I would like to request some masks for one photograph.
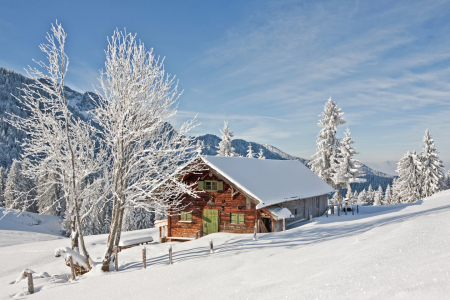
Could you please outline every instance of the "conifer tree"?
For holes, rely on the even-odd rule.
[[[386,188],[383,204],[384,205],[388,205],[392,204],[392,190],[390,184],[388,184]]]
[[[246,157],[251,158],[255,157],[254,156],[251,144],[250,142],[249,144]]]
[[[398,178],[394,178],[393,181],[392,187],[392,191],[391,204],[397,204],[401,203],[400,194],[400,187]]]
[[[370,184],[368,188],[366,196],[366,200],[368,204],[369,205],[373,205],[374,199],[374,191],[371,184]]]
[[[347,188],[346,196],[347,200],[351,200],[353,198],[353,194],[350,184],[349,184]]]
[[[358,196],[358,202],[362,204],[367,203],[367,193],[365,189],[361,191]]]
[[[9,171],[6,182],[4,191],[5,207],[11,209],[18,209],[23,207],[25,201],[24,194],[24,186],[23,177],[21,173],[20,165],[18,161],[14,160]]]
[[[446,189],[450,189],[450,170],[446,173],[445,177],[445,181]]]
[[[420,199],[420,185],[422,181],[421,177],[422,169],[420,160],[417,155],[415,150],[412,154],[409,150],[406,155],[398,162],[397,172],[399,173],[398,188],[399,198],[402,203],[409,203],[414,202]]]
[[[263,150],[262,146],[259,150],[258,155],[258,159],[265,159],[264,152],[263,154]]]
[[[427,128],[423,141],[424,142],[423,149],[419,156],[421,163],[422,169],[421,173],[422,177],[421,184],[421,197],[427,197],[432,195],[444,188],[444,183],[443,179],[444,169],[441,161],[436,154],[440,153],[436,151],[434,141]]]
[[[378,206],[382,205],[383,197],[383,191],[381,186],[380,184],[378,189],[374,194],[374,206]]]
[[[225,121],[223,130],[220,130],[222,134],[222,140],[219,144],[218,148],[218,152],[216,156],[236,156],[235,151],[234,153],[235,150],[231,145],[233,134],[230,129],[228,123],[228,121]]]
[[[6,179],[6,173],[5,169],[1,166],[0,167],[0,208],[5,206],[4,201],[4,191]]]
[[[340,190],[333,180],[333,175],[338,164],[337,160],[338,154],[339,141],[336,137],[337,127],[346,123],[342,116],[343,112],[338,107],[336,102],[332,101],[331,96],[325,105],[323,113],[319,116],[323,118],[319,121],[318,126],[323,127],[319,133],[317,141],[317,152],[312,156],[312,160],[309,164],[312,171],[324,180],[330,186],[338,188],[339,197],[340,199]]]
[[[356,182],[363,182],[366,180],[360,177],[364,176],[364,174],[361,170],[362,165],[360,161],[352,157],[358,154],[352,146],[354,143],[349,130],[348,128],[343,139],[339,140],[337,153],[336,154],[335,160],[332,161],[332,165],[333,173],[330,175],[339,192],[340,185],[348,189],[351,183]]]
[[[357,200],[359,195],[357,191],[355,190],[354,194],[353,195],[354,199],[356,199]]]

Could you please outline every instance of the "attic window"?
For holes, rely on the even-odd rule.
[[[223,183],[222,181],[218,181],[206,180],[204,181],[199,181],[198,184],[198,188],[199,190],[214,191],[222,191],[223,189]]]

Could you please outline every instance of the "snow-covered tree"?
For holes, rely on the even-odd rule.
[[[349,184],[347,188],[346,196],[347,200],[349,200],[353,199],[353,194],[350,184]]]
[[[323,119],[319,121],[318,125],[323,128],[320,130],[317,141],[317,152],[313,155],[310,164],[311,170],[315,173],[331,186],[337,188],[337,186],[333,178],[334,174],[336,171],[335,169],[338,165],[337,158],[339,150],[339,141],[336,137],[337,127],[346,123],[342,116],[343,112],[338,108],[337,103],[333,101],[330,96],[324,108],[324,112],[320,115]],[[339,199],[340,201],[340,189],[338,187]]]
[[[371,184],[370,184],[367,191],[366,197],[366,201],[369,205],[373,205],[375,193],[373,189]]]
[[[446,189],[450,189],[450,170],[446,173],[445,177],[445,181]]]
[[[401,203],[400,194],[400,184],[398,178],[394,178],[393,180],[392,187],[392,193],[391,204],[397,204]]]
[[[383,199],[383,191],[381,185],[380,185],[377,191],[374,192],[374,206],[378,206],[382,205]]]
[[[403,203],[409,203],[414,202],[420,199],[420,185],[422,180],[421,175],[422,171],[421,162],[415,151],[412,153],[408,151],[407,153],[398,163],[397,171],[399,175],[398,186],[399,199]]]
[[[355,191],[353,195],[353,199],[354,197],[355,201],[358,201],[358,197],[359,195],[357,191],[355,189]]]
[[[358,196],[358,202],[361,203],[367,203],[367,194],[365,189],[361,191]]]
[[[348,128],[343,139],[339,140],[338,144],[338,148],[336,152],[335,159],[331,161],[333,172],[331,173],[331,177],[335,185],[339,192],[341,186],[349,188],[351,183],[356,182],[363,182],[366,180],[360,177],[364,176],[364,174],[361,170],[362,165],[360,161],[353,158],[354,156],[358,154],[352,146],[354,143]]]
[[[383,204],[384,205],[389,205],[393,204],[392,197],[392,190],[390,184],[388,184],[386,188]]]
[[[437,156],[439,152],[436,151],[434,141],[427,128],[423,141],[424,143],[422,152],[418,155],[421,162],[422,169],[421,176],[422,174],[421,187],[421,197],[427,197],[432,195],[443,189],[445,185],[443,178],[444,172],[444,168],[441,161]]]
[[[4,191],[7,175],[5,170],[1,165],[0,168],[0,207],[4,207],[5,206],[4,201]]]
[[[21,171],[21,167],[18,161],[14,160],[8,174],[5,186],[4,195],[5,203],[5,207],[11,209],[20,209],[24,207],[25,201],[26,196],[24,192],[24,180]]]
[[[249,144],[246,157],[250,158],[254,158],[254,156],[251,144],[250,142]]]
[[[103,128],[102,135],[112,160],[110,178],[113,198],[111,223],[101,269],[108,272],[114,245],[119,245],[124,211],[126,207],[144,208],[148,211],[154,211],[157,207],[166,209],[170,206],[173,212],[181,205],[182,196],[198,197],[191,186],[177,180],[181,176],[190,170],[184,167],[192,162],[199,153],[194,140],[186,135],[192,127],[193,121],[183,124],[177,133],[169,124],[176,111],[176,102],[179,96],[174,78],[165,74],[163,62],[156,59],[152,51],[147,51],[142,42],[137,42],[135,35],[116,30],[107,43],[105,70],[100,78],[99,104],[95,110],[96,119]],[[166,183],[165,188],[155,189],[164,179]]]
[[[108,160],[107,153],[98,145],[95,137],[98,133],[94,126],[78,118],[75,118],[69,109],[65,91],[65,80],[68,69],[68,58],[65,52],[65,41],[67,36],[61,25],[56,22],[56,26],[52,25],[52,33],[47,35],[48,44],[41,44],[40,49],[46,54],[49,63],[37,62],[40,68],[30,68],[27,73],[31,79],[31,83],[24,84],[21,89],[22,95],[17,99],[29,116],[10,115],[9,123],[27,134],[27,137],[22,145],[23,152],[22,159],[24,174],[27,178],[33,179],[47,172],[53,172],[63,191],[66,205],[66,218],[70,226],[72,248],[76,250],[80,247],[89,267],[91,262],[84,243],[82,223],[86,215],[80,215],[80,204],[93,191],[81,188],[86,178],[99,172]],[[44,186],[37,186],[41,190],[46,189],[53,185],[54,181],[44,181]],[[51,162],[52,168],[47,168]],[[90,210],[85,213],[89,214]]]
[[[234,153],[235,150],[231,145],[233,134],[230,129],[228,123],[228,121],[225,121],[223,130],[220,130],[222,134],[222,139],[217,148],[218,148],[217,156],[236,156],[235,151]]]
[[[258,156],[257,158],[260,159],[265,159],[264,152],[263,153],[263,148],[262,147],[259,149]]]
[[[62,216],[65,211],[65,207],[64,194],[60,182],[61,182],[60,178],[56,178],[59,176],[58,172],[52,171],[48,172],[42,173],[37,177],[37,202],[39,213],[57,216]]]

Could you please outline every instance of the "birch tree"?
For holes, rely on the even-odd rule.
[[[167,211],[168,207],[173,211],[180,207],[183,195],[197,197],[192,187],[178,180],[188,169],[184,167],[194,160],[199,151],[193,139],[184,135],[193,127],[193,120],[183,124],[177,133],[168,123],[176,113],[176,102],[179,96],[174,78],[165,73],[163,62],[156,58],[151,50],[147,51],[142,42],[138,42],[135,35],[117,30],[108,40],[105,68],[99,79],[99,103],[95,111],[96,119],[103,128],[102,135],[112,159],[110,180],[112,184],[112,215],[105,253],[102,260],[102,270],[108,271],[114,247],[120,240],[124,209],[129,208],[142,208],[149,212],[157,210]],[[156,188],[164,181],[164,188]]]
[[[65,94],[65,80],[68,69],[69,59],[65,52],[65,41],[67,36],[61,24],[56,23],[46,37],[48,44],[41,44],[40,48],[46,55],[49,60],[48,64],[41,61],[37,62],[39,69],[29,67],[28,74],[34,81],[30,84],[25,84],[21,89],[22,95],[18,100],[30,116],[26,119],[16,115],[11,115],[10,123],[27,134],[28,138],[22,143],[23,155],[24,175],[32,179],[37,178],[42,174],[49,174],[55,179],[41,182],[37,188],[42,190],[51,189],[54,184],[60,185],[63,191],[66,205],[66,212],[70,225],[72,248],[78,250],[79,246],[90,268],[92,263],[84,243],[82,223],[84,218],[89,214],[90,209],[84,215],[80,215],[80,204],[83,199],[89,196],[92,190],[81,188],[86,178],[99,172],[107,160],[106,152],[97,146],[95,137],[98,132],[90,123],[74,118],[70,110]],[[96,181],[93,187],[102,182]],[[56,202],[49,205],[57,205]]]

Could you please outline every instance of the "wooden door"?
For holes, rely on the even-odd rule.
[[[203,212],[203,234],[205,235],[213,233],[218,232],[218,222],[219,224],[218,215],[218,210],[210,209],[204,209]]]

